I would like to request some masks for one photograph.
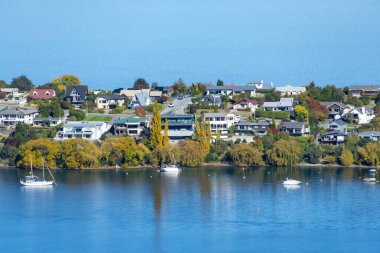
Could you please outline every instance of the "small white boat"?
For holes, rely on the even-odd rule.
[[[369,177],[371,178],[364,178],[363,180],[366,182],[376,182],[376,178]]]
[[[298,185],[302,182],[300,181],[289,178],[286,178],[283,182],[283,185]]]
[[[371,169],[370,168],[369,173],[376,173],[377,172],[376,169]]]
[[[45,169],[44,162],[42,159],[43,169],[43,177],[41,178],[39,178],[33,174],[33,171],[32,160],[30,157],[30,162],[31,174],[30,176],[26,176],[24,179],[20,179],[20,184],[22,184],[24,186],[44,186],[53,185],[55,182],[55,180],[46,180],[45,175]],[[53,179],[55,179],[54,178],[48,167],[47,168],[48,170]]]
[[[163,165],[160,169],[161,172],[173,172],[177,173],[180,172],[181,169],[176,165],[172,164],[168,164],[170,165]]]

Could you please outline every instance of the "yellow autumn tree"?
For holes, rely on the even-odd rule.
[[[349,166],[353,164],[354,162],[354,157],[352,153],[347,147],[343,146],[343,148],[341,154],[339,158],[340,161],[343,166]]]
[[[169,146],[169,139],[170,141],[169,137],[168,133],[169,133],[168,121],[166,118],[165,123],[164,132],[163,141],[163,145],[165,146]]]
[[[309,113],[307,109],[303,106],[302,105],[298,105],[294,108],[296,120],[300,122],[307,122],[305,123],[309,124]]]
[[[161,134],[162,129],[161,122],[161,117],[158,106],[157,102],[155,102],[153,108],[153,116],[151,124],[150,141],[150,145],[152,149],[156,148],[157,146],[162,145],[163,139],[162,132]]]
[[[65,164],[66,168],[73,169],[88,169],[96,167],[99,165],[99,158],[101,154],[100,150],[95,143],[80,138],[65,140],[62,145],[62,157]]]
[[[28,168],[30,165],[30,159],[32,159],[33,167],[38,168],[42,168],[42,159],[49,168],[57,168],[57,161],[60,157],[61,153],[61,145],[54,141],[47,139],[35,139],[27,142],[20,147],[21,155],[21,160],[19,160],[17,165],[23,168]]]

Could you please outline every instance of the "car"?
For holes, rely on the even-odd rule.
[[[175,104],[171,103],[167,106],[170,107],[174,107],[174,105]]]
[[[183,96],[179,96],[178,99],[178,100],[182,100],[183,98]]]

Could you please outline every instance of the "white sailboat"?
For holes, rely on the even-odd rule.
[[[169,172],[176,173],[180,172],[180,168],[177,165],[173,164],[167,164],[169,165],[165,165],[161,166],[161,167],[160,171],[163,172]]]
[[[53,185],[55,182],[54,176],[53,176],[48,167],[47,168],[53,180],[46,180],[45,175],[45,166],[44,161],[42,158],[43,172],[43,177],[41,178],[38,177],[33,174],[33,169],[32,160],[30,156],[30,162],[31,174],[30,176],[26,176],[24,179],[20,179],[20,183],[24,186],[44,186]]]
[[[287,179],[283,181],[283,185],[298,185],[302,182],[300,181],[289,178],[285,178]]]

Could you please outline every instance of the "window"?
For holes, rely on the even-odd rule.
[[[36,96],[37,94],[37,92],[35,90],[33,93],[33,96]]]
[[[49,93],[51,92],[47,91],[46,90],[45,95],[49,96],[51,94]]]

